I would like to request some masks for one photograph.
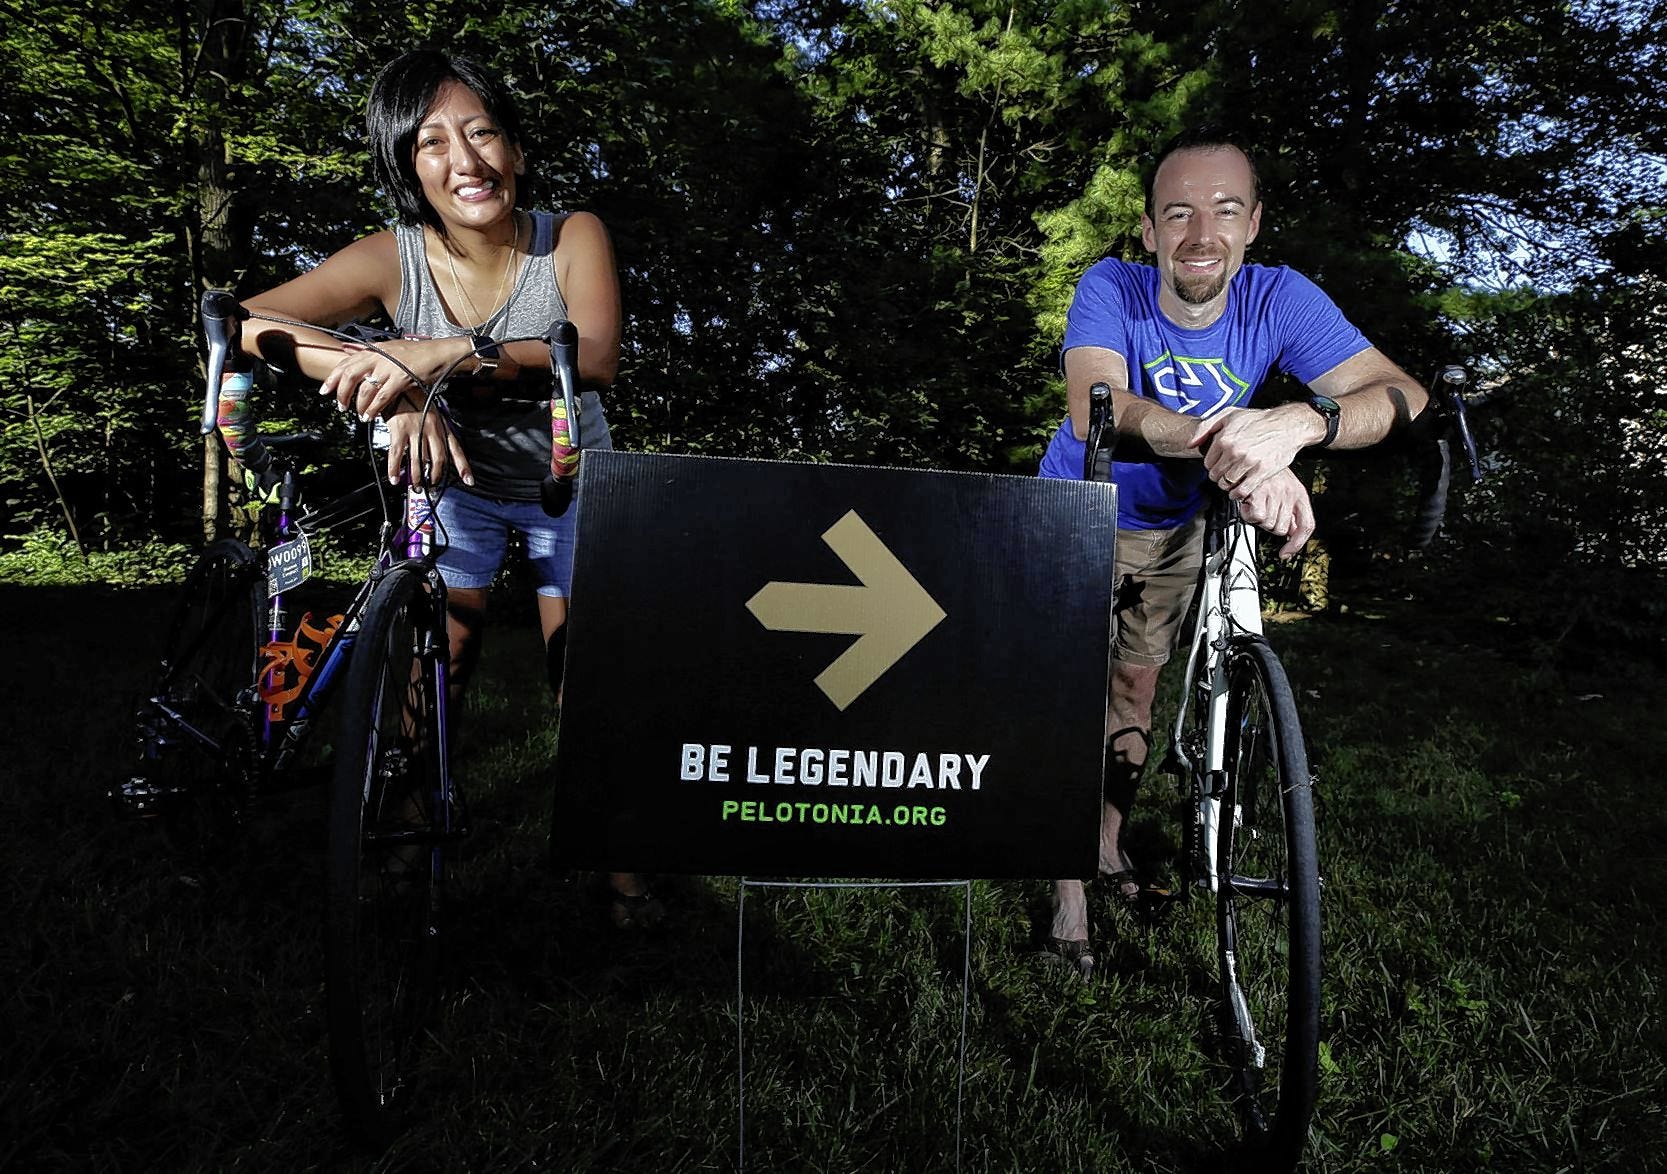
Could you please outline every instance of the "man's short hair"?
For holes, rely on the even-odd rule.
[[[519,114],[506,88],[490,71],[471,59],[431,49],[413,49],[385,65],[372,84],[365,116],[375,177],[393,202],[401,225],[427,224],[444,236],[444,224],[424,196],[415,169],[413,151],[418,130],[444,84],[453,80],[474,92],[512,145],[519,145],[522,136]],[[517,205],[524,204],[532,183],[530,174],[517,180]]]
[[[1161,146],[1143,173],[1146,215],[1152,218],[1154,209],[1154,188],[1156,176],[1163,162],[1175,153],[1190,150],[1236,150],[1244,157],[1249,168],[1252,184],[1251,195],[1253,208],[1260,197],[1260,179],[1253,156],[1232,134],[1218,124],[1206,123],[1184,129]]]

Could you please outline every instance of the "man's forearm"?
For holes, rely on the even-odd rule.
[[[1196,419],[1172,411],[1153,401],[1127,391],[1113,392],[1113,408],[1116,432],[1120,442],[1128,440],[1131,446],[1145,450],[1156,456],[1196,459],[1202,454],[1189,444],[1197,426]]]
[[[1362,448],[1381,442],[1392,433],[1408,426],[1429,401],[1425,390],[1403,370],[1375,348],[1369,348],[1308,383],[1311,392],[1332,398],[1339,406],[1337,436],[1330,447],[1338,449]]]
[[[1339,406],[1338,433],[1330,449],[1358,449],[1377,444],[1409,425],[1428,403],[1427,393],[1417,382],[1403,376],[1384,378],[1335,397]]]

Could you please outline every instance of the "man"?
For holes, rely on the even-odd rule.
[[[1314,284],[1290,269],[1244,265],[1245,249],[1258,235],[1262,214],[1255,169],[1246,153],[1214,130],[1180,135],[1160,152],[1147,181],[1141,238],[1156,267],[1103,259],[1081,278],[1069,314],[1063,353],[1069,413],[1042,461],[1042,476],[1080,478],[1091,385],[1110,384],[1116,442],[1112,473],[1119,492],[1114,644],[1099,871],[1120,898],[1133,903],[1141,890],[1119,840],[1148,756],[1152,701],[1161,667],[1172,653],[1201,568],[1205,482],[1222,486],[1251,521],[1283,541],[1279,557],[1292,558],[1313,534],[1314,518],[1306,488],[1289,467],[1296,454],[1313,447],[1344,449],[1371,446],[1424,409],[1426,392],[1368,342]],[[1088,976],[1093,968],[1083,881],[1056,881],[1050,947]],[[1311,389],[1311,400],[1264,408],[1249,406],[1257,389],[1274,368],[1288,373]]]

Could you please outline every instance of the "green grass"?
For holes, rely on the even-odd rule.
[[[545,861],[554,724],[535,636],[520,613],[492,628],[461,754],[477,831],[455,875],[450,992],[427,1077],[432,1113],[380,1158],[356,1154],[342,1140],[327,1076],[318,936],[322,828],[319,796],[302,792],[275,806],[228,860],[183,858],[153,826],[115,823],[101,793],[125,760],[122,722],[152,648],[130,634],[162,608],[154,590],[5,587],[4,743],[0,745],[0,843],[7,866],[0,1022],[0,1169],[39,1171],[410,1170],[721,1171],[735,1168],[737,890],[732,878],[664,878],[675,920],[658,936],[619,935],[607,927],[588,878],[552,873]],[[1472,627],[1385,605],[1381,615],[1312,617],[1270,629],[1299,694],[1318,784],[1326,938],[1323,1078],[1310,1170],[1633,1171],[1660,1167],[1667,1043],[1661,1008],[1663,821],[1655,764],[1667,749],[1664,679],[1648,666],[1605,663],[1577,676],[1514,660],[1508,631],[1481,646]],[[1203,901],[1149,933],[1098,898],[1103,976],[1084,986],[1034,953],[1047,890],[1039,881],[974,883],[961,1160],[966,1171],[1188,1171],[1212,1169],[1231,1129],[1208,1036],[1213,951]],[[953,1171],[965,934],[961,889],[853,890],[747,890],[744,944],[747,1169],[762,1171]],[[1173,835],[1168,780],[1150,783],[1133,842],[1153,862]]]

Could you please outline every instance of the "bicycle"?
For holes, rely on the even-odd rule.
[[[1295,697],[1284,669],[1263,633],[1256,529],[1224,494],[1213,493],[1206,526],[1205,555],[1173,727],[1162,769],[1179,776],[1184,809],[1176,891],[1146,890],[1141,897],[1150,918],[1196,891],[1214,897],[1218,1036],[1244,1149],[1259,1170],[1293,1169],[1300,1157],[1318,1094],[1321,978],[1321,879],[1318,869],[1312,780]],[[1452,467],[1448,431],[1460,438],[1475,481],[1482,475],[1461,392],[1469,376],[1462,366],[1446,366],[1430,381],[1437,434],[1426,469],[1414,540],[1427,543],[1441,522]],[[1084,479],[1107,479],[1108,457],[1101,444],[1109,419],[1110,387],[1097,383],[1090,391],[1089,435],[1084,457]]]
[[[347,681],[329,824],[326,929],[326,1000],[332,1070],[340,1104],[355,1135],[381,1149],[402,1130],[412,1091],[411,1078],[423,1034],[438,1000],[445,854],[467,836],[466,804],[450,767],[446,713],[449,663],[445,587],[426,544],[423,555],[388,568],[366,607]],[[554,325],[548,340],[562,395],[552,401],[553,459],[541,493],[545,511],[558,516],[572,501],[572,470],[556,464],[578,450],[576,328],[564,321]],[[422,517],[432,526],[433,504],[413,489],[408,501],[423,501]]]
[[[136,708],[137,769],[108,792],[123,815],[173,822],[201,810],[209,817],[195,830],[210,841],[234,837],[251,808],[268,796],[318,781],[312,773],[298,777],[297,767],[313,735],[316,719],[338,684],[376,581],[367,578],[338,615],[315,620],[310,610],[292,621],[290,594],[312,577],[311,537],[382,507],[383,521],[376,567],[380,574],[408,544],[409,536],[391,528],[384,492],[373,472],[370,483],[298,516],[303,485],[292,455],[324,441],[319,433],[258,437],[242,452],[254,517],[251,541],[223,537],[204,549],[187,575],[169,622],[156,686]],[[225,367],[231,334],[227,328],[229,299],[212,293],[204,297],[204,319],[211,337],[211,386],[204,406],[203,435],[219,431],[214,382]]]
[[[284,457],[313,436],[261,437],[257,434],[235,452],[259,498],[257,543],[224,538],[207,547],[187,576],[169,628],[157,685],[140,704],[135,722],[140,768],[109,791],[124,815],[173,818],[183,809],[209,812],[206,828],[214,836],[234,835],[252,805],[270,795],[312,782],[295,771],[334,692],[343,693],[328,796],[325,918],[326,1012],[333,1083],[350,1131],[365,1143],[382,1146],[398,1132],[412,1096],[411,1078],[426,1023],[437,1000],[445,857],[468,833],[465,802],[450,768],[446,712],[449,663],[445,585],[434,564],[444,536],[435,531],[434,506],[440,493],[407,485],[401,514],[394,518],[372,441],[372,484],[298,516],[302,478]],[[379,501],[383,517],[374,566],[339,617],[314,625],[309,612],[291,625],[285,598],[310,574],[309,533],[370,508]],[[576,328],[558,321],[547,338],[560,391],[552,397],[553,466],[543,488],[545,509],[556,515],[568,507],[578,445]],[[240,321],[252,316],[228,294],[210,290],[201,303],[209,356],[201,434],[220,432],[221,377],[239,357]],[[427,412],[456,364],[424,391]],[[330,331],[342,339],[374,347],[362,332]]]

